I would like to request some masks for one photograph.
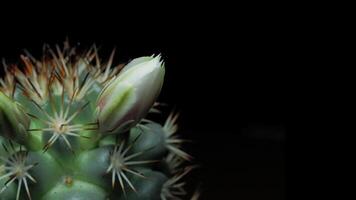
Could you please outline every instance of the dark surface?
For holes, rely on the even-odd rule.
[[[212,21],[210,17],[205,22],[195,18],[151,23],[138,22],[128,26],[117,21],[115,14],[109,16],[87,20],[75,20],[69,17],[58,18],[51,22],[40,21],[41,17],[31,19],[34,23],[16,22],[6,21],[0,37],[0,57],[4,57],[10,62],[16,62],[23,48],[30,50],[35,55],[40,55],[43,42],[51,44],[61,43],[67,35],[72,43],[80,42],[82,46],[88,46],[94,42],[103,47],[102,55],[108,56],[112,47],[117,46],[117,62],[124,62],[139,56],[161,53],[166,62],[166,80],[160,100],[175,106],[181,113],[180,123],[182,134],[195,141],[187,147],[202,167],[194,172],[195,183],[201,182],[204,200],[211,199],[271,199],[276,200],[285,199],[285,138],[288,106],[285,95],[288,88],[286,84],[288,64],[288,52],[285,48],[286,43],[283,34],[283,23],[265,16],[237,19],[225,18],[226,24]]]

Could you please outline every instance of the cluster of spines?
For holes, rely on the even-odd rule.
[[[29,199],[31,200],[31,197],[29,189],[29,185],[28,180],[30,180],[36,184],[36,180],[30,175],[29,171],[39,163],[27,163],[28,154],[28,150],[23,150],[21,145],[19,146],[19,150],[16,150],[12,142],[9,140],[10,148],[8,148],[4,143],[3,146],[4,150],[10,155],[7,157],[0,156],[0,160],[3,161],[4,165],[0,165],[5,172],[1,177],[0,175],[0,180],[7,179],[2,188],[0,186],[0,194],[4,192],[14,181],[18,180],[18,186],[16,194],[16,200],[19,199],[22,187],[23,186]]]
[[[28,51],[25,51],[26,56],[22,55],[20,56],[24,67],[19,67],[16,65],[10,65],[9,67],[3,59],[3,63],[5,70],[5,77],[0,80],[0,90],[10,97],[14,97],[17,89],[21,90],[24,95],[41,105],[47,101],[50,94],[49,95],[51,89],[54,94],[59,94],[64,91],[72,98],[77,101],[79,101],[87,94],[91,92],[94,84],[99,84],[101,87],[118,74],[118,73],[123,66],[122,64],[114,67],[112,66],[115,50],[114,49],[108,61],[104,64],[102,64],[99,58],[96,46],[94,45],[86,52],[79,56],[75,56],[75,48],[69,47],[68,41],[66,41],[63,49],[56,45],[56,52],[47,45],[44,45],[44,51],[42,59],[40,60],[35,59]]]

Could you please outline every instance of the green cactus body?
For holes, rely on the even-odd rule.
[[[178,138],[176,120],[178,115],[171,114],[164,125],[159,124],[145,119],[148,112],[157,110],[153,105],[161,89],[164,75],[164,68],[160,56],[144,57],[133,60],[125,66],[112,66],[114,52],[106,63],[100,62],[95,46],[82,54],[74,54],[75,50],[66,42],[63,50],[56,46],[55,50],[46,47],[42,60],[37,60],[29,54],[22,56],[23,66],[8,65],[4,62],[6,75],[0,81],[0,141],[3,145],[0,149],[0,200],[26,199],[45,200],[103,200],[110,199],[151,200],[184,198],[185,194],[181,178],[188,172],[182,165],[183,161],[192,159],[189,155],[179,148],[184,141]]]

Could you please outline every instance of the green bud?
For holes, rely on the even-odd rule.
[[[146,178],[144,179],[140,178],[135,180],[134,185],[137,190],[137,192],[131,191],[128,193],[126,197],[122,194],[122,199],[133,200],[160,200],[161,198],[161,192],[163,185],[167,180],[167,177],[163,174],[162,173],[157,171],[145,170],[143,172]]]
[[[162,158],[167,151],[165,134],[161,125],[156,123],[150,123],[146,125],[145,124],[145,128],[141,128],[135,127],[130,130],[130,139],[133,143],[133,145],[131,151],[134,152],[143,152],[143,154],[138,157],[139,159],[146,160],[154,160]]]
[[[119,75],[105,86],[98,99],[97,104],[97,108],[100,130],[103,133],[118,133],[126,131],[140,121],[147,113],[152,106],[159,94],[162,87],[165,71],[163,63],[160,60],[160,56],[154,57],[144,57],[135,59],[123,68]]]
[[[0,91],[0,134],[5,137],[19,142],[22,143],[27,136],[27,130],[29,126],[30,122],[30,120],[28,116],[20,105]]]

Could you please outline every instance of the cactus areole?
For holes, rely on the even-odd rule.
[[[21,62],[17,65],[6,63],[3,59],[4,75],[0,80],[0,200],[29,199],[40,200],[105,200],[109,199],[152,200],[187,199],[187,193],[184,187],[184,177],[192,168],[186,164],[192,157],[181,149],[182,141],[177,133],[177,113],[171,113],[162,125],[147,119],[149,113],[160,113],[156,100],[161,90],[164,78],[165,70],[161,56],[139,57],[124,65],[113,65],[114,52],[104,61],[99,57],[95,46],[81,53],[74,47],[70,47],[67,41],[62,47],[51,48],[46,44],[41,58],[36,58],[26,51],[20,58]],[[191,199],[197,199],[196,193]]]

